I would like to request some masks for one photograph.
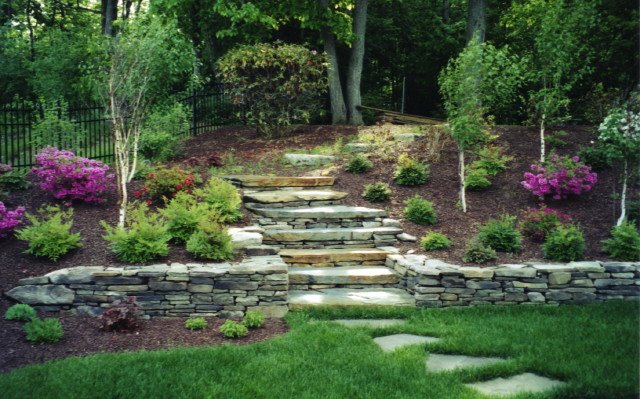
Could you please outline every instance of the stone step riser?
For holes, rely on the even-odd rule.
[[[313,306],[415,306],[415,299],[404,290],[392,288],[338,289],[321,289],[316,291],[308,290],[289,290],[289,303],[290,309],[298,309]]]
[[[296,177],[274,176],[235,175],[230,176],[221,177],[240,187],[249,187],[253,189],[261,188],[273,190],[275,188],[297,188],[322,187],[333,186],[335,179],[331,177]]]
[[[388,255],[392,252],[388,250],[382,249],[374,249],[332,250],[281,250],[280,255],[284,262],[293,267],[330,267],[353,266],[384,266]]]
[[[302,208],[298,207],[294,208],[290,207],[276,208],[271,207],[255,208],[247,207],[251,212],[266,219],[272,219],[278,221],[284,221],[305,219],[316,220],[377,220],[382,222],[382,218],[387,215],[386,210],[355,206],[343,206],[325,206]]]
[[[250,209],[252,208],[256,209],[265,208],[300,208],[311,207],[334,206],[341,205],[345,202],[342,200],[319,200],[317,201],[298,201],[288,202],[266,203],[249,202],[245,202],[245,206]]]
[[[310,291],[324,289],[330,289],[339,288],[356,290],[360,290],[378,288],[398,288],[398,284],[336,284],[332,285],[328,284],[315,284],[311,285],[290,285],[289,290],[306,291]]]
[[[300,219],[286,220],[278,219],[256,218],[252,218],[252,223],[262,226],[266,230],[307,229],[347,228],[368,228],[383,227],[380,218],[364,218],[360,220],[348,219]]]
[[[357,261],[335,262],[322,262],[302,263],[289,261],[285,261],[289,267],[316,267],[329,268],[349,266],[385,266],[385,261],[363,261],[359,262]]]

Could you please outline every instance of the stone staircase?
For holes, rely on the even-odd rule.
[[[347,197],[347,193],[331,190],[334,180],[330,177],[287,177],[229,176],[225,177],[243,190],[243,199],[245,206],[252,214],[252,222],[263,228],[263,244],[277,248],[282,259],[289,267],[289,304],[291,308],[316,305],[352,306],[359,305],[378,305],[415,306],[415,299],[399,286],[401,276],[384,265],[387,256],[397,252],[393,246],[404,234],[398,221],[386,218],[386,210],[344,205],[343,201]]]

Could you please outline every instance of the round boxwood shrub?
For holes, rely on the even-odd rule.
[[[447,236],[441,233],[429,231],[421,239],[420,245],[425,251],[429,251],[447,249],[451,246],[451,242]]]
[[[368,158],[361,154],[357,154],[350,159],[345,168],[346,171],[353,173],[365,173],[373,168],[373,164]]]
[[[34,343],[54,343],[59,341],[63,335],[63,329],[59,320],[55,318],[47,318],[43,319],[35,319],[25,324],[24,329],[27,341]]]
[[[386,201],[390,198],[391,194],[391,190],[388,184],[381,182],[377,182],[365,186],[365,189],[362,195],[364,198],[371,202],[382,202]]]
[[[431,225],[436,223],[436,213],[432,203],[429,201],[424,199],[417,195],[416,195],[405,202],[406,206],[404,210],[404,215],[406,219],[415,223],[423,225]]]
[[[9,308],[5,314],[5,320],[12,320],[23,321],[27,322],[37,318],[37,313],[35,309],[28,305],[24,304],[15,304]]]
[[[545,258],[556,261],[567,262],[580,260],[584,258],[585,246],[585,241],[581,229],[575,225],[560,226],[553,231],[547,236],[543,245],[543,252]]]
[[[414,186],[423,184],[427,182],[429,175],[429,167],[426,165],[411,157],[407,154],[401,154],[398,160],[394,174],[394,180],[398,185]]]
[[[497,255],[495,250],[490,247],[484,245],[483,243],[476,239],[473,239],[468,245],[465,251],[465,255],[463,257],[463,261],[469,263],[475,263],[480,264],[488,262],[497,259]]]
[[[640,261],[640,234],[634,224],[628,221],[626,221],[619,226],[615,226],[611,232],[611,238],[603,241],[602,251],[607,254],[612,258],[627,261]]]
[[[515,228],[516,218],[505,214],[498,219],[492,219],[479,228],[478,240],[484,245],[498,251],[513,253],[519,252],[522,245],[522,237],[520,232]]]

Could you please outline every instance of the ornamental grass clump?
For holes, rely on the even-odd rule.
[[[5,205],[1,200],[0,203],[0,238],[4,238],[13,233],[14,229],[22,223],[25,210],[25,207],[18,207],[13,210],[8,210]]]
[[[35,309],[28,305],[24,304],[15,304],[8,309],[5,314],[5,320],[11,320],[22,321],[27,322],[37,318],[37,313]]]
[[[529,208],[525,210],[521,219],[520,228],[521,232],[526,236],[530,237],[535,241],[541,242],[544,241],[545,237],[558,227],[567,223],[572,220],[571,216],[541,204],[539,208]]]
[[[516,218],[509,215],[504,215],[497,219],[492,219],[480,227],[478,234],[478,239],[482,244],[491,248],[497,251],[512,253],[516,253],[520,251],[522,244],[522,237],[520,232],[515,228]]]
[[[546,162],[539,164],[531,164],[531,172],[524,173],[524,179],[521,183],[523,187],[543,200],[547,195],[556,200],[565,199],[571,196],[578,196],[591,190],[598,180],[596,172],[592,172],[590,167],[581,162],[578,156],[571,157],[552,154]]]
[[[543,245],[543,252],[545,258],[556,261],[565,262],[583,260],[586,246],[582,230],[576,225],[569,224],[569,225],[560,226],[554,230],[547,236]]]
[[[382,202],[386,201],[390,198],[391,194],[391,190],[387,183],[380,182],[365,185],[365,189],[362,195],[365,199],[371,202]]]
[[[19,240],[28,242],[28,247],[25,252],[33,256],[47,258],[55,262],[71,250],[82,246],[80,242],[80,233],[71,233],[71,229],[73,225],[73,208],[69,208],[65,212],[55,205],[50,207],[42,208],[38,211],[39,217],[34,215],[26,214],[26,217],[31,224],[16,231],[16,236]]]
[[[109,166],[99,161],[77,156],[72,151],[62,150],[55,148],[47,148],[36,155],[36,166],[32,170],[37,179],[39,188],[52,194],[54,198],[71,201],[76,200],[89,203],[100,203],[104,201],[104,194],[114,186],[115,175],[109,172]]]
[[[447,236],[441,233],[430,231],[425,234],[421,239],[420,244],[422,248],[426,251],[441,250],[450,248],[451,242]]]
[[[171,238],[164,221],[159,214],[149,212],[148,208],[146,204],[139,204],[133,206],[127,217],[125,228],[118,226],[114,227],[109,225],[103,221],[100,222],[106,232],[104,239],[110,242],[109,247],[119,260],[124,262],[139,263],[144,263],[162,257],[167,256],[169,252],[168,242]]]
[[[628,221],[624,221],[621,225],[613,227],[611,234],[611,238],[603,241],[602,251],[607,254],[612,258],[624,261],[632,261],[630,262],[640,261],[640,233],[634,224]]]
[[[400,185],[413,186],[420,185],[426,183],[429,177],[429,169],[428,165],[424,164],[405,153],[399,156],[394,175],[394,179],[396,183]]]
[[[435,210],[432,203],[429,201],[420,197],[419,195],[416,195],[405,202],[406,206],[404,210],[404,217],[408,220],[421,225],[432,225],[436,223],[437,219]]]
[[[24,325],[24,330],[26,334],[26,338],[29,342],[38,344],[41,343],[54,343],[59,341],[63,336],[64,332],[61,324],[59,320],[55,318],[46,318],[42,319],[34,319]]]

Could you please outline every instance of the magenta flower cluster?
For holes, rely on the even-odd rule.
[[[524,179],[521,183],[523,187],[542,199],[546,196],[550,196],[554,199],[558,200],[567,198],[571,195],[577,196],[583,193],[591,190],[597,181],[597,174],[591,171],[591,167],[586,165],[581,162],[579,157],[560,156],[553,154],[544,164],[531,164],[531,171],[534,173],[528,172],[524,173]]]
[[[77,156],[73,152],[54,148],[46,148],[35,157],[37,166],[31,170],[37,176],[40,188],[53,194],[56,199],[78,200],[90,203],[102,203],[104,193],[113,186],[115,175],[108,173],[109,166],[99,161]]]
[[[22,220],[25,209],[24,207],[18,207],[12,211],[7,209],[4,203],[0,201],[0,238],[8,236],[18,225],[22,223]]]

